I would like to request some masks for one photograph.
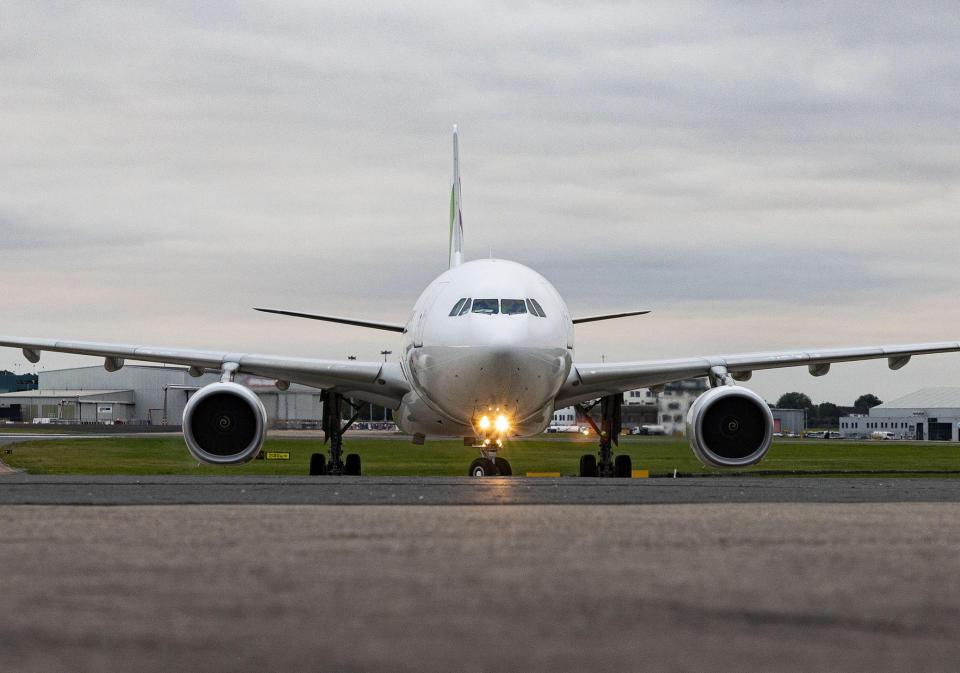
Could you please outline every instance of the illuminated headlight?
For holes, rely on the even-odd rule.
[[[497,417],[495,424],[496,430],[499,432],[505,432],[509,427],[509,422],[503,414]]]
[[[480,429],[487,430],[490,426],[490,421],[487,416],[483,416],[479,421],[479,425]]]

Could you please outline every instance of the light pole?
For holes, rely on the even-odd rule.
[[[392,354],[392,350],[382,350],[381,353],[384,357],[384,363],[386,363],[388,355]],[[371,420],[372,418],[372,406],[371,408]],[[384,409],[384,417],[386,416],[386,412]]]
[[[357,360],[357,356],[353,355],[348,355],[348,360],[351,361],[355,361]],[[349,403],[353,403],[353,398],[351,398]]]

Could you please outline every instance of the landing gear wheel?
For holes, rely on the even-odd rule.
[[[311,455],[309,473],[311,476],[324,475],[326,474],[326,457],[320,453],[314,453]]]
[[[361,460],[359,454],[347,454],[345,462],[344,475],[361,476]]]
[[[589,454],[583,454],[580,459],[580,477],[598,477],[598,471],[596,459],[596,456]]]
[[[469,475],[475,477],[494,476],[496,473],[496,468],[493,462],[486,458],[478,458],[471,463]]]
[[[494,462],[496,469],[500,476],[512,476],[512,469],[510,464],[507,460],[500,457],[496,457]]]
[[[632,461],[629,455],[622,454],[615,457],[614,468],[614,478],[632,478]]]

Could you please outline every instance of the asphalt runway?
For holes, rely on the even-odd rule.
[[[455,478],[164,476],[33,476],[20,472],[0,474],[0,671],[249,671],[276,670],[395,671],[785,671],[840,670],[849,671],[956,670],[960,661],[960,481],[948,479],[702,478],[695,479]]]
[[[55,505],[148,505],[231,504],[258,505],[606,505],[748,503],[862,503],[943,502],[960,503],[960,479],[807,478],[749,478],[725,477],[662,479],[609,479],[504,477],[477,479],[469,477],[327,477],[289,476],[136,476],[30,475],[22,472],[0,475],[0,505],[32,504]]]
[[[558,505],[416,506],[6,506],[0,519],[0,670],[9,671],[624,671],[949,671],[960,663],[960,503],[760,504],[597,506]]]

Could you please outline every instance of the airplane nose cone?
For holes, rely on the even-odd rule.
[[[432,405],[462,422],[471,422],[482,414],[498,409],[513,420],[521,420],[542,409],[554,396],[566,373],[563,354],[547,352],[541,349],[523,349],[492,346],[474,348],[425,349],[420,359],[421,366],[415,368],[422,393],[428,395]]]

